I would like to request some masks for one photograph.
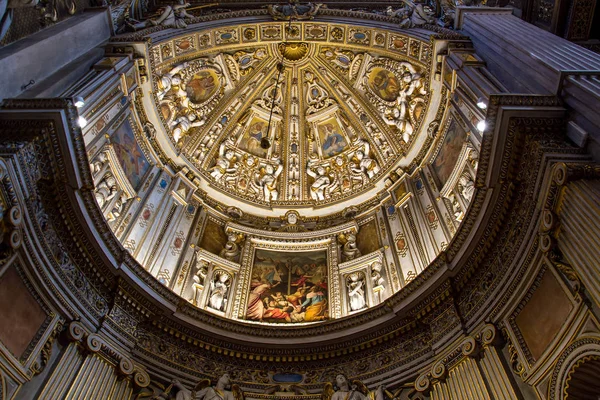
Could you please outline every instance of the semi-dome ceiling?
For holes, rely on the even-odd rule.
[[[437,114],[441,96],[433,96],[430,77],[431,47],[425,40],[389,31],[338,24],[269,22],[208,30],[182,35],[157,44],[150,49],[153,78],[152,95],[144,101],[150,121],[154,113],[158,118],[157,153],[163,153],[178,165],[188,167],[197,179],[196,184],[216,200],[259,215],[267,209],[275,209],[278,216],[287,210],[300,208],[305,215],[325,215],[371,199],[384,187],[384,178],[399,167],[418,164],[424,156],[423,146],[427,141],[427,129]]]

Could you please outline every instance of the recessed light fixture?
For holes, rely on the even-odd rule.
[[[87,121],[83,116],[79,116],[77,121],[80,128],[85,128],[83,127],[87,126]]]
[[[80,108],[84,106],[85,104],[83,97],[79,96],[73,98],[73,103],[75,107]]]
[[[477,100],[477,106],[481,109],[483,110],[487,109],[487,102],[485,98],[481,97]]]
[[[483,120],[481,121],[479,121],[476,126],[479,131],[482,132],[486,129],[487,125],[485,121]]]

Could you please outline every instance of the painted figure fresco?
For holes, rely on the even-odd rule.
[[[439,185],[439,190],[443,187],[449,178],[457,162],[463,145],[466,140],[466,133],[462,127],[457,122],[453,120],[450,125],[446,134],[441,149],[432,164],[431,164]]]
[[[264,322],[287,323],[310,322],[321,321],[328,318],[327,254],[325,250],[302,252],[280,252],[258,249],[255,253],[250,292],[247,305],[246,319]]]
[[[325,123],[318,126],[321,142],[322,155],[326,158],[340,154],[347,146],[347,142],[340,132],[339,126],[335,120],[330,120]]]
[[[260,144],[262,139],[267,136],[267,122],[257,118],[254,118],[250,123],[248,128],[244,134],[239,145],[239,148],[246,151],[251,154],[260,157],[265,158],[267,154],[267,150],[262,148]]]
[[[187,96],[192,103],[200,104],[208,100],[219,88],[219,82],[215,72],[208,70],[202,70],[195,74],[191,80],[186,85]]]
[[[119,162],[125,174],[128,178],[135,191],[139,190],[143,179],[150,168],[150,165],[136,141],[133,130],[126,119],[111,136],[111,142]]]
[[[370,74],[368,78],[368,83],[371,90],[382,99],[390,102],[395,101],[398,96],[401,86],[401,85],[397,77],[392,72],[382,68],[375,68]]]

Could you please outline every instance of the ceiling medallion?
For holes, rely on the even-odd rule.
[[[309,47],[307,43],[299,42],[293,43],[283,43],[279,44],[278,48],[281,55],[288,61],[296,62],[301,60],[306,57],[309,51]]]

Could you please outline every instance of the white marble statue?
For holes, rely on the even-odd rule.
[[[229,287],[229,276],[225,273],[221,273],[218,277],[211,282],[211,291],[209,299],[209,306],[214,309],[219,311],[223,311],[226,305],[227,301],[227,294]]]
[[[365,308],[366,304],[364,286],[365,283],[361,276],[357,273],[353,273],[349,278],[347,284],[349,302],[351,311],[356,311]]]
[[[378,173],[380,169],[375,160],[369,157],[370,145],[366,140],[359,140],[358,142],[362,148],[356,151],[355,156],[358,161],[358,167],[367,175],[370,180],[374,175]]]
[[[213,178],[218,182],[220,182],[223,176],[227,173],[234,173],[236,172],[235,168],[231,168],[231,165],[234,159],[235,153],[231,150],[226,148],[227,144],[232,145],[235,143],[230,137],[221,143],[219,150],[219,154],[217,158],[215,166],[212,167],[210,173]]]
[[[322,166],[318,166],[314,172],[311,168],[311,163],[309,162],[307,166],[306,171],[308,175],[314,178],[314,181],[311,186],[310,191],[311,198],[314,200],[319,201],[325,200],[325,192],[331,182],[328,174],[326,169]]]
[[[458,184],[460,192],[462,196],[466,201],[466,202],[470,202],[473,196],[475,188],[474,182],[472,178],[467,174],[463,174],[459,179],[459,183]]]
[[[175,120],[170,123],[170,127],[172,130],[173,138],[177,144],[181,138],[193,127],[199,127],[204,125],[206,121],[204,118],[198,120],[196,114],[191,111],[188,115],[184,115],[178,116]]]
[[[385,400],[384,392],[385,388],[382,384],[373,392],[370,392],[366,386],[361,382],[355,379],[351,384],[344,375],[340,374],[336,376],[336,385],[338,390],[334,392],[332,383],[326,383],[323,391],[322,398],[324,400]]]
[[[260,173],[257,182],[258,186],[262,188],[263,192],[264,200],[268,202],[278,199],[277,180],[283,169],[283,165],[279,159],[278,161],[278,165],[276,170],[272,165],[269,164],[264,167],[264,171]]]
[[[230,383],[230,376],[226,373],[219,378],[215,387],[211,387],[210,383],[207,379],[199,382],[193,390],[189,390],[176,379],[172,381],[173,387],[178,390],[176,394],[175,400],[243,400],[243,394],[238,385],[232,385],[231,391],[225,389]]]
[[[157,95],[159,101],[162,101],[165,96],[173,87],[177,88],[178,95],[187,97],[187,94],[183,88],[183,84],[181,74],[180,76],[180,71],[189,66],[189,62],[185,62],[176,66],[167,73],[160,77],[157,83],[158,88]]]

